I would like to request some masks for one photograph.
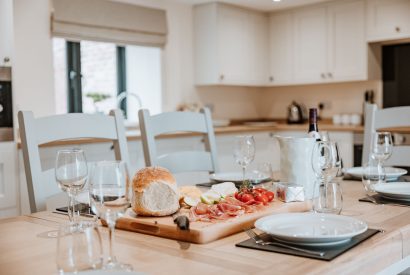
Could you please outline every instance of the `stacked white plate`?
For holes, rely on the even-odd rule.
[[[368,227],[365,222],[349,217],[331,214],[307,213],[283,213],[269,216],[259,219],[255,223],[255,227],[260,230],[269,234],[276,239],[283,242],[299,245],[316,247],[331,246],[337,245],[348,242],[351,238],[360,234],[366,231]]]
[[[408,172],[404,169],[392,167],[385,167],[386,177],[387,181],[393,181],[397,180],[400,176],[404,175]],[[364,171],[363,167],[352,167],[354,168],[350,168],[346,169],[345,173],[357,178],[361,179],[364,172],[362,171]]]
[[[388,183],[384,183],[375,185],[375,191],[380,195],[385,198],[390,199],[402,201],[410,201],[410,182],[390,182]]]

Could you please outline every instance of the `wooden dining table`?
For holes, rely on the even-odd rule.
[[[235,247],[235,244],[248,239],[245,233],[241,232],[207,244],[192,244],[128,231],[116,230],[115,248],[117,258],[122,262],[131,264],[135,270],[150,274],[303,274],[311,273],[318,274],[373,274],[401,261],[410,255],[410,207],[405,207],[359,202],[359,198],[365,195],[364,190],[360,181],[341,181],[343,192],[343,209],[341,215],[349,216],[365,221],[370,228],[385,230],[373,236],[329,262],[325,261],[251,249]],[[0,274],[56,274],[56,247],[57,239],[44,237],[45,232],[58,229],[60,224],[67,222],[67,216],[50,212],[41,212],[30,215],[7,218],[0,221]],[[107,230],[104,226],[100,228],[106,241]]]

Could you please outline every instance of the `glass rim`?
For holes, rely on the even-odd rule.
[[[375,131],[374,134],[382,134],[391,135],[391,132],[387,131]]]

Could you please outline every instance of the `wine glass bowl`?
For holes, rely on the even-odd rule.
[[[317,178],[321,180],[322,182],[329,181],[336,177],[341,166],[341,159],[338,147],[335,142],[325,141],[320,141],[315,143],[312,152],[312,157],[311,161],[313,170]]]
[[[391,156],[393,147],[392,136],[390,132],[375,132],[373,136],[371,150],[371,157],[376,160],[382,163],[387,160]]]
[[[84,187],[86,183],[88,174],[88,169],[85,154],[83,150],[74,148],[75,149],[69,149],[59,150],[57,153],[55,169],[55,177],[60,189],[67,193],[69,197],[69,203],[68,212],[70,221],[74,221],[76,217],[75,206],[75,199],[77,195]]]
[[[255,141],[253,136],[249,135],[250,136],[236,136],[234,142],[233,154],[234,156],[235,162],[242,167],[243,177],[243,182],[245,182],[246,167],[254,160],[255,154]]]

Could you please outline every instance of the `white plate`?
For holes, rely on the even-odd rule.
[[[283,214],[278,214],[269,216],[259,219],[255,222],[255,227],[262,231],[267,233],[280,240],[310,246],[317,246],[321,244],[325,245],[331,243],[331,245],[338,244],[343,241],[346,241],[366,231],[368,227],[365,222],[349,217],[331,214],[307,213],[287,213]]]
[[[392,167],[385,167],[386,175],[388,181],[391,181],[396,180],[401,176],[407,174],[407,171],[404,169]],[[362,178],[363,172],[363,167],[355,167],[351,168],[347,168],[345,172],[350,175],[357,178]]]
[[[390,199],[403,200],[410,200],[410,182],[392,182],[388,183],[376,184],[374,187],[376,192],[380,194],[382,196]]]
[[[238,172],[228,172],[224,173],[218,173],[212,174],[210,175],[210,179],[217,182],[229,182],[240,183],[243,181],[243,177],[242,173]],[[270,178],[266,176],[265,176],[258,173],[250,172],[245,174],[245,180],[249,180],[253,183],[258,183],[270,180]]]

